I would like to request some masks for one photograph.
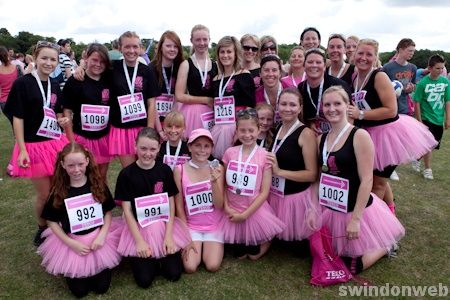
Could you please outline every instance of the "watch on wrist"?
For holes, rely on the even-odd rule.
[[[358,120],[359,118],[359,120],[363,120],[364,118],[364,111],[363,110],[359,110]]]

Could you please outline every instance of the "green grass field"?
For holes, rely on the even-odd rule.
[[[406,236],[401,242],[401,246],[397,258],[391,259],[384,258],[373,267],[363,272],[361,276],[380,286],[386,284],[402,286],[443,284],[450,287],[450,265],[448,258],[450,251],[449,232],[448,228],[450,217],[450,173],[448,169],[450,161],[450,137],[447,131],[440,151],[435,152],[433,163],[434,181],[426,181],[408,165],[397,168],[401,181],[391,183],[397,200],[397,214],[406,229]],[[158,278],[148,290],[139,289],[133,280],[131,271],[125,259],[113,272],[112,286],[106,295],[99,296],[91,293],[86,299],[141,299],[145,298],[164,299],[235,299],[297,299],[301,298],[330,299],[339,297],[339,286],[324,288],[316,288],[309,285],[310,273],[310,259],[296,257],[293,253],[279,246],[274,246],[265,257],[255,262],[247,260],[241,261],[232,258],[227,252],[221,270],[214,274],[208,273],[202,267],[197,273],[190,275],[184,274],[179,282],[174,283]],[[29,180],[12,179],[4,175],[4,170],[10,157],[13,141],[10,125],[4,116],[0,114],[0,164],[3,179],[0,184],[0,299],[59,299],[72,298],[63,278],[49,275],[40,265],[41,260],[32,244],[32,239],[36,229],[36,223],[33,216],[34,191]],[[110,186],[112,191],[120,165],[115,161],[110,172]],[[347,285],[355,285],[350,281]]]

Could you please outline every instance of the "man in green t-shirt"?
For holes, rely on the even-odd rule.
[[[430,73],[426,76],[418,83],[414,94],[415,108],[415,115],[418,120],[428,127],[430,131],[439,143],[435,149],[439,149],[440,142],[443,134],[443,130],[450,127],[450,83],[448,79],[440,75],[445,65],[445,59],[440,55],[436,54],[431,56],[428,62],[428,68]],[[423,172],[424,179],[433,179],[433,176],[430,164],[431,164],[432,153],[431,151],[423,156],[425,168]],[[419,162],[413,162],[413,168],[420,173],[420,166]]]

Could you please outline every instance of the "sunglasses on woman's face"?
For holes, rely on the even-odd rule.
[[[273,51],[277,50],[276,49],[276,46],[275,45],[271,45],[269,46],[263,46],[261,49],[261,51],[268,51],[269,49]]]
[[[258,48],[256,47],[243,45],[242,48],[245,50],[243,51],[247,51],[258,52]]]

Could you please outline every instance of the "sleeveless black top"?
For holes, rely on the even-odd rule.
[[[203,88],[199,69],[195,65],[191,58],[188,59],[189,68],[187,80],[187,89],[190,95],[195,96],[201,96],[212,97],[211,85],[212,79],[216,76],[218,72],[217,65],[213,60],[212,63],[212,67],[210,71],[208,71],[205,85]]]
[[[276,153],[276,157],[280,168],[285,170],[296,171],[305,169],[305,164],[304,159],[302,155],[302,150],[298,143],[299,136],[306,127],[304,124],[292,132],[286,139]],[[286,179],[285,182],[285,187],[284,194],[286,195],[298,193],[303,191],[307,189],[311,184],[310,182],[299,182]],[[276,141],[277,144],[281,142],[281,139]],[[277,131],[282,127],[280,126]]]
[[[331,152],[328,158],[327,165],[329,170],[324,173],[344,178],[349,180],[348,212],[353,212],[356,203],[357,195],[361,181],[360,181],[357,169],[357,162],[353,144],[354,136],[358,128],[354,127],[351,131],[347,139],[344,144],[339,150]],[[319,158],[320,166],[323,165],[322,153],[324,145],[325,139],[328,133],[324,133],[321,138],[319,148],[320,152]],[[366,207],[369,207],[373,201],[372,195],[369,195],[369,200]]]
[[[372,73],[369,79],[366,84],[361,90],[361,92],[366,92],[365,99],[371,109],[375,109],[383,106],[380,99],[378,94],[375,88],[375,77],[377,73],[382,72],[380,69],[375,69]],[[395,121],[399,118],[397,114],[394,118],[390,118],[382,120],[358,120],[357,123],[359,127],[371,127],[390,123]],[[356,77],[352,85],[352,100],[354,103],[354,89]]]

